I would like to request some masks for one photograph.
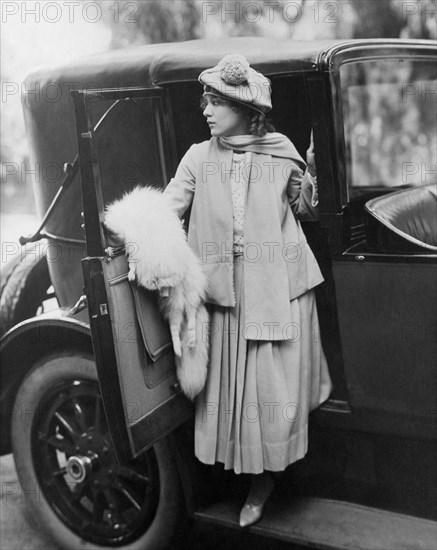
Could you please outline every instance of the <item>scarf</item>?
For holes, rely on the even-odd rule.
[[[283,134],[276,132],[272,132],[263,136],[247,135],[239,135],[219,138],[221,145],[225,148],[241,152],[246,151],[273,156],[274,157],[288,158],[294,161],[305,171],[306,167],[306,163],[296,149],[292,142]]]

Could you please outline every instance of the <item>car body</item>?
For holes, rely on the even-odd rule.
[[[160,318],[154,294],[139,290],[128,282],[125,249],[109,238],[104,229],[104,206],[138,184],[164,188],[189,145],[210,138],[199,107],[201,88],[196,77],[228,52],[244,53],[253,67],[272,79],[275,127],[290,138],[303,156],[313,128],[319,192],[319,221],[302,224],[326,280],[316,291],[322,341],[334,387],[330,399],[312,415],[309,454],[293,467],[283,486],[300,496],[296,507],[282,494],[276,509],[252,530],[290,542],[326,548],[401,548],[413,542],[426,549],[435,534],[435,454],[437,445],[436,390],[437,243],[435,177],[435,102],[431,93],[436,79],[436,46],[432,41],[368,40],[298,42],[256,38],[231,38],[220,40],[153,45],[102,53],[57,67],[36,70],[26,79],[25,119],[34,162],[39,164],[41,176],[35,183],[35,195],[43,223],[35,235],[22,241],[28,253],[44,238],[44,253],[61,314],[34,316],[11,327],[2,338],[3,451],[8,453],[11,434],[22,483],[39,483],[46,504],[39,521],[57,518],[51,532],[65,548],[80,540],[86,547],[164,547],[172,528],[164,529],[161,508],[166,498],[175,509],[176,489],[164,496],[163,480],[174,486],[181,482],[189,514],[198,520],[236,526],[235,499],[222,495],[223,471],[213,474],[216,500],[201,494],[206,475],[192,457],[192,406],[178,390],[168,329]],[[162,479],[138,496],[126,479],[144,475]],[[98,433],[94,421],[104,407],[107,426]],[[35,410],[31,422],[23,412],[23,402],[32,402]],[[85,298],[70,312],[85,287]],[[91,371],[96,363],[99,387]],[[137,511],[127,520],[125,508]],[[111,509],[125,519],[113,520]],[[42,457],[51,456],[47,468]]]

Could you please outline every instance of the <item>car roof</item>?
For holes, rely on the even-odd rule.
[[[134,86],[150,86],[168,83],[196,80],[201,71],[215,65],[225,54],[238,52],[245,55],[254,68],[267,75],[271,75],[307,71],[325,70],[329,68],[329,61],[332,56],[349,50],[369,47],[408,48],[421,45],[430,46],[431,41],[374,39],[370,40],[328,40],[300,41],[259,37],[232,37],[228,38],[196,40],[176,43],[153,44],[103,52],[64,62],[56,66],[36,68],[25,80],[30,87],[37,82],[41,87],[48,83],[74,83],[75,88],[92,88]]]
[[[205,69],[214,66],[225,54],[240,53],[246,57],[253,68],[267,75],[289,72],[315,70],[317,66],[317,59],[320,53],[335,45],[338,41],[329,40],[319,41],[291,41],[293,40],[253,37],[234,37],[224,39],[191,41],[180,44],[172,44],[157,55],[152,64],[150,70],[153,82],[157,83],[197,79],[200,72]]]
[[[266,75],[275,75],[305,71],[325,70],[329,68],[329,63],[332,56],[353,49],[371,48],[375,51],[384,47],[398,50],[408,48],[436,47],[433,41],[419,40],[398,40],[378,39],[354,40],[348,39],[300,41],[289,39],[279,39],[260,37],[234,37],[211,40],[199,40],[169,45],[157,54],[150,67],[151,80],[155,84],[167,83],[176,81],[195,80],[201,71],[217,64],[224,55],[232,53],[240,53],[246,56],[251,65],[257,70]]]

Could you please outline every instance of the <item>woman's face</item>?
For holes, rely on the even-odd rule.
[[[224,103],[222,99],[212,95],[205,95],[202,99],[203,114],[210,128],[211,135],[215,137],[220,137],[240,135],[244,135],[249,133],[249,124],[246,118],[239,112],[235,112],[228,104]]]

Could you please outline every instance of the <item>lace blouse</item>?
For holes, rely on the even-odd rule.
[[[242,253],[244,244],[244,218],[248,184],[250,173],[250,167],[252,156],[252,152],[239,152],[233,151],[230,179],[232,192],[233,212],[233,226],[234,230],[233,237],[233,245],[234,253]],[[314,208],[318,203],[318,198],[316,178],[307,173],[307,175],[312,187],[312,194],[311,203]],[[301,169],[296,164],[296,173],[290,174],[290,177],[297,177],[302,178],[303,174]]]
[[[239,153],[235,152],[233,154],[230,178],[232,192],[233,210],[234,234],[234,252],[243,247],[244,223],[244,215],[247,190],[249,176],[250,164],[252,153],[248,152]]]

